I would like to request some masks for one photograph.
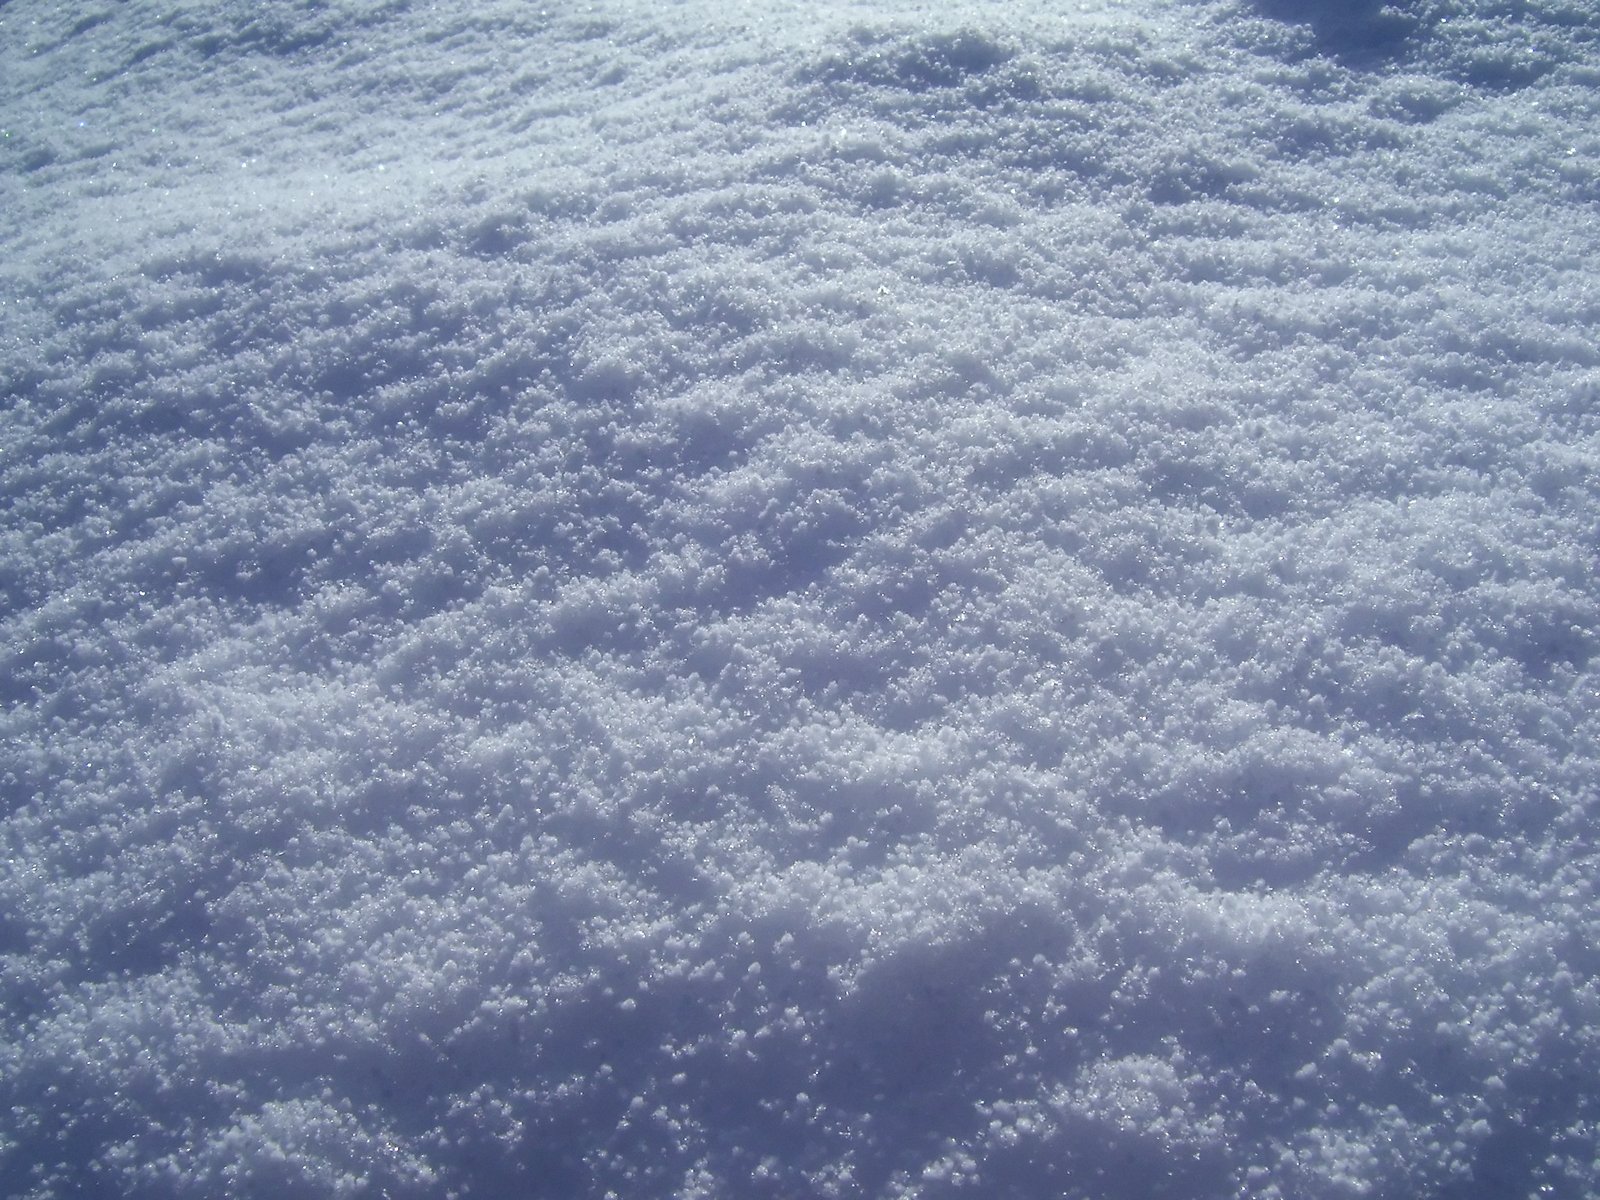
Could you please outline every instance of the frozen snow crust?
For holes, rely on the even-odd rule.
[[[953,7],[321,5],[10,4],[0,8],[0,651],[0,1193],[10,1197],[1347,1197],[1575,1197],[1600,1192],[1600,922],[1595,911],[1600,503],[1600,17],[1588,2]]]

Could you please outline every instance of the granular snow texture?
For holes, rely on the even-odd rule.
[[[8,2],[0,17],[0,1194],[25,1200],[77,1197],[995,1198],[1076,1200],[1593,1197],[1600,1189],[1600,673],[1600,11],[1585,0],[916,4],[149,3]]]

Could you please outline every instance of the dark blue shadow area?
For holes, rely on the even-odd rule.
[[[1278,20],[1303,24],[1310,27],[1321,51],[1342,57],[1361,59],[1380,59],[1399,56],[1417,29],[1417,20],[1406,13],[1384,5],[1380,0],[1256,0],[1256,6],[1263,14]]]

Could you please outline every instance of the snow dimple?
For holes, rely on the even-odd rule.
[[[1408,9],[1383,4],[1382,0],[1256,0],[1256,8],[1275,19],[1306,25],[1314,33],[1318,46],[1325,51],[1345,56],[1355,61],[1379,62],[1402,53],[1409,39],[1415,35],[1421,23]]]
[[[1527,88],[1566,65],[1584,65],[1600,40],[1600,23],[1592,8],[1563,0],[1542,0],[1515,7],[1501,4],[1386,4],[1373,0],[1253,0],[1252,9],[1307,35],[1307,44],[1288,43],[1277,48],[1298,55],[1308,50],[1332,56],[1359,70],[1382,70],[1399,66],[1420,66],[1429,75],[1493,93],[1511,93]]]

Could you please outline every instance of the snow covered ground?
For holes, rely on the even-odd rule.
[[[109,3],[9,0],[0,10],[0,1183],[6,1197],[1077,1198],[1591,1197],[1600,1189],[1600,12],[1590,0],[845,2]]]

